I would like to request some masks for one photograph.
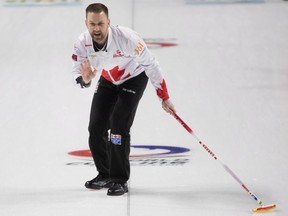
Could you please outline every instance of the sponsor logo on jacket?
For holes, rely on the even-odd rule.
[[[121,52],[123,51],[117,50],[116,49],[116,53],[113,54],[113,58],[121,57],[125,55]]]
[[[145,47],[143,43],[139,42],[138,43],[135,49],[134,50],[137,55],[140,55],[144,49],[144,47]]]

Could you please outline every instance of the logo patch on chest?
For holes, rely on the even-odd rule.
[[[121,57],[125,55],[121,52],[123,51],[117,50],[116,51],[113,55],[113,58]]]

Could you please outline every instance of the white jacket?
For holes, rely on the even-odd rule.
[[[74,45],[74,51],[72,55],[73,65],[72,72],[74,76],[75,84],[77,78],[81,76],[80,69],[80,65],[84,60],[89,59],[91,66],[97,70],[107,80],[116,85],[120,85],[127,80],[136,76],[145,71],[146,74],[155,88],[158,96],[164,100],[169,99],[168,93],[163,75],[157,60],[153,57],[142,38],[134,31],[128,28],[120,26],[111,26],[109,28],[107,45],[103,51],[103,49],[97,52],[94,51],[92,39],[88,31],[84,32],[79,36],[78,40]]]

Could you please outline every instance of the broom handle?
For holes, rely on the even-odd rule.
[[[173,115],[178,122],[193,136],[206,151],[206,152],[210,154],[210,156],[219,162],[222,166],[237,182],[244,188],[246,192],[248,192],[253,199],[261,206],[263,205],[262,201],[258,198],[256,196],[252,191],[247,188],[247,187],[240,179],[227,165],[220,161],[216,155],[210,150],[210,148],[199,139],[198,138],[194,133],[192,129],[175,113],[177,112],[173,112]]]

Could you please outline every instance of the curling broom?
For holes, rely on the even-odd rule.
[[[200,140],[198,138],[194,133],[192,129],[175,113],[177,112],[172,111],[172,114],[179,123],[193,136],[206,151],[208,153],[216,160],[217,160],[228,173],[245,189],[245,191],[249,193],[252,198],[259,204],[259,207],[252,210],[252,212],[256,213],[261,212],[265,212],[276,208],[276,206],[275,204],[265,205],[263,203],[252,191],[247,188],[247,187],[236,175],[229,167],[219,160],[217,156],[210,150],[206,144],[205,144]]]

